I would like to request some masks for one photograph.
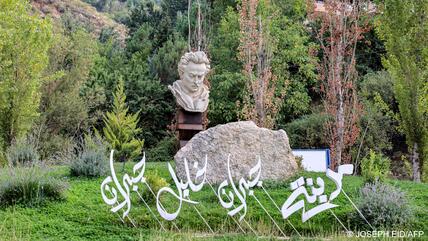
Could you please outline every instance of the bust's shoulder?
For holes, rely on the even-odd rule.
[[[177,80],[173,82],[172,87],[177,90],[182,90],[182,82],[181,80]]]
[[[171,91],[176,92],[182,92],[182,88],[179,81],[181,80],[177,80],[173,82],[172,85],[168,85],[168,87]]]
[[[202,86],[203,90],[201,94],[201,96],[205,96],[209,94],[210,93],[209,89],[207,85],[203,84]]]

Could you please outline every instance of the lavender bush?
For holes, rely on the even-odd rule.
[[[86,135],[83,143],[82,144],[82,148],[77,156],[75,157],[70,166],[70,172],[72,176],[98,177],[106,174],[108,170],[108,159],[107,150],[108,148],[101,138],[97,137],[93,137],[90,135]]]
[[[26,137],[17,140],[13,142],[11,146],[7,149],[6,153],[6,157],[9,164],[10,165],[14,166],[21,165],[27,166],[32,165],[38,162],[40,158],[35,142],[31,137]]]
[[[65,198],[64,193],[67,187],[66,183],[50,175],[48,169],[37,165],[30,166],[25,166],[11,167],[4,169],[0,169],[0,207],[18,204],[26,206],[32,206],[41,204],[47,201],[57,200],[61,200]]]
[[[372,183],[368,183],[360,190],[360,200],[358,204],[358,207],[369,223],[375,227],[387,227],[387,228],[403,226],[413,219],[413,214],[410,205],[405,196],[405,193],[399,189],[383,183],[377,182]],[[362,220],[359,217],[355,217],[355,220]]]

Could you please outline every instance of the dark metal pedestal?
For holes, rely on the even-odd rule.
[[[203,113],[197,112],[189,112],[182,109],[178,110],[177,128],[179,135],[180,144],[180,148],[184,146],[191,138],[199,132],[203,130],[204,130],[203,121]]]

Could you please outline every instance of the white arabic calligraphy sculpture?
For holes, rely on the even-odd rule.
[[[173,168],[169,162],[168,165],[168,169],[170,174],[173,179],[177,189],[177,195],[172,188],[168,187],[164,187],[159,190],[156,197],[157,201],[157,209],[161,217],[169,221],[174,220],[180,213],[183,201],[192,204],[198,204],[198,202],[190,200],[189,186],[192,192],[197,192],[202,189],[206,179],[207,159],[207,155],[205,158],[205,163],[202,169],[199,169],[198,168],[198,162],[194,162],[194,169],[198,169],[195,178],[193,182],[191,178],[188,165],[187,159],[184,159],[185,169],[187,178],[187,182],[183,183],[183,181],[178,179]],[[179,200],[179,205],[174,213],[169,213],[163,206],[160,200],[161,195],[165,192],[170,194]],[[201,177],[202,179],[198,184],[194,183],[198,181]]]
[[[134,174],[138,174],[136,178],[132,178],[127,174],[124,175],[122,181],[122,186],[118,179],[116,173],[114,169],[114,162],[113,158],[114,152],[112,149],[110,156],[110,164],[111,176],[109,176],[102,182],[101,187],[101,191],[102,197],[105,203],[112,206],[111,211],[115,213],[120,210],[126,206],[126,209],[123,214],[122,218],[125,218],[129,213],[131,208],[130,191],[130,186],[134,192],[138,189],[137,183],[141,182],[145,182],[144,176],[145,166],[145,153],[141,161],[136,164],[133,168]],[[119,203],[118,190],[124,201],[120,202]],[[105,191],[108,191],[112,197],[110,198],[106,195]],[[109,186],[111,182],[115,183],[113,187]]]
[[[297,180],[290,184],[291,188],[293,192],[285,202],[282,207],[281,212],[284,219],[288,218],[292,214],[302,208],[302,223],[308,220],[319,213],[324,211],[339,206],[331,203],[329,203],[333,200],[340,194],[342,187],[342,182],[343,174],[353,174],[353,164],[340,165],[337,173],[329,169],[328,168],[326,174],[336,185],[336,190],[330,194],[329,199],[324,193],[324,181],[321,177],[317,177],[316,182],[319,187],[318,188],[314,187],[313,178],[307,178],[306,180],[302,177],[298,178]],[[306,199],[307,203],[314,203],[318,200],[319,205],[305,212],[305,204],[304,200],[300,200],[293,204],[293,203],[302,193]],[[311,187],[311,191],[312,195],[309,195],[304,185],[306,182],[306,185]]]
[[[249,181],[248,181],[243,178],[242,177],[239,181],[238,189],[236,186],[232,177],[230,167],[230,154],[227,161],[228,177],[229,180],[224,180],[219,186],[217,194],[220,202],[222,206],[226,209],[230,209],[234,204],[234,196],[236,195],[241,203],[241,205],[229,211],[228,214],[229,216],[233,216],[240,212],[243,208],[244,212],[240,215],[239,221],[242,221],[246,214],[247,210],[247,206],[246,202],[247,192],[248,190],[248,195],[253,195],[253,190],[250,189],[257,185],[261,185],[261,181],[259,181],[261,173],[261,162],[259,157],[257,164],[249,170],[249,176],[251,179],[253,175],[256,174],[255,178]],[[227,194],[225,188],[230,185],[234,192],[230,191]],[[223,195],[227,197],[229,201],[224,201],[222,197]]]

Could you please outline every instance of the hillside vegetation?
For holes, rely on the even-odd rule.
[[[68,0],[64,1],[50,0],[30,0],[34,10],[38,12],[42,16],[49,16],[55,19],[60,19],[64,15],[69,15],[78,22],[82,24],[82,26],[86,26],[88,31],[92,33],[98,37],[103,29],[111,28],[118,36],[121,41],[124,41],[127,35],[128,31],[126,26],[122,24],[118,23],[107,15],[99,11],[95,8],[89,4],[78,0]]]

